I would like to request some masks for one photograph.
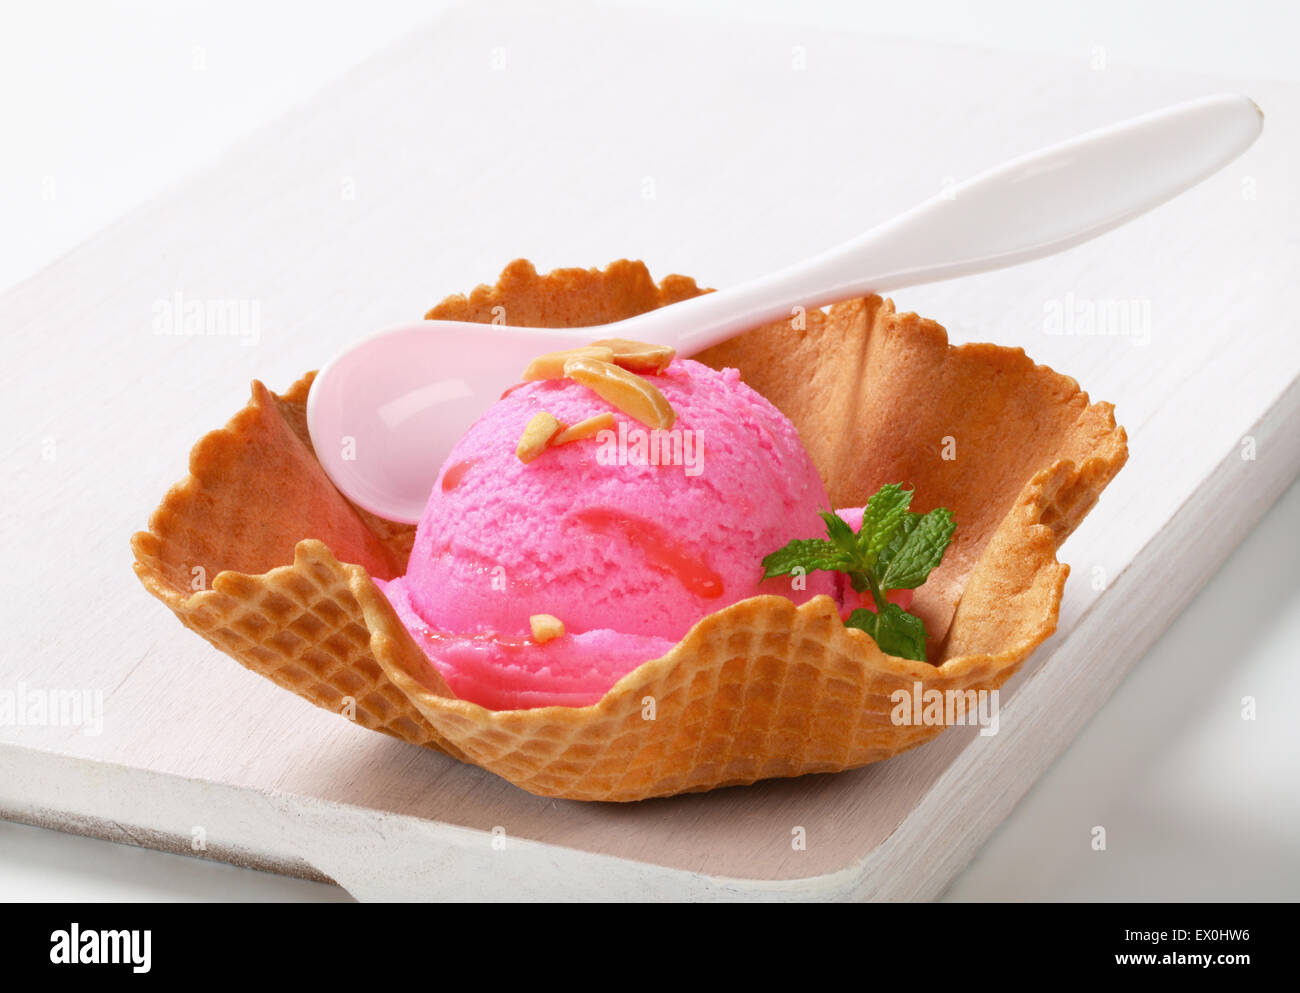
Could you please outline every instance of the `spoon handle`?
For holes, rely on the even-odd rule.
[[[1013,160],[974,177],[859,236],[803,262],[742,285],[706,295],[620,322],[620,335],[674,345],[685,356],[720,342],[746,328],[790,316],[797,307],[817,307],[849,298],[1011,266],[1068,249],[1116,227],[1166,201],[1213,174],[1248,148],[1262,129],[1262,111],[1244,95],[1221,95],[1191,101],[1107,127]]]

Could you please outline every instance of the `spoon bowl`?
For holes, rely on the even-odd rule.
[[[320,370],[307,399],[307,418],[317,457],[332,479],[355,504],[382,517],[407,523],[418,522],[441,466],[454,443],[520,373],[528,355],[589,343],[593,328],[580,331],[505,327],[446,321],[420,321],[396,326],[369,336]]]

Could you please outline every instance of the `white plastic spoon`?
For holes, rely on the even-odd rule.
[[[1244,95],[1222,95],[1192,101],[1105,128],[1011,161],[970,180],[829,251],[765,277],[612,324],[565,330],[429,321],[397,326],[364,339],[321,368],[308,397],[307,422],[318,459],[335,485],[356,504],[385,518],[417,523],[444,459],[467,429],[539,353],[586,344],[598,338],[621,337],[670,345],[685,357],[769,321],[790,316],[794,307],[818,307],[850,298],[1006,267],[1060,252],[1114,228],[1183,192],[1239,156],[1260,134],[1263,112]]]

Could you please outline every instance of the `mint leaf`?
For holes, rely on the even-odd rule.
[[[877,613],[861,608],[854,610],[846,621],[846,626],[862,630],[872,637],[884,653],[917,661],[926,661],[926,632],[924,624],[920,618],[905,611],[897,604],[887,603],[885,609]]]
[[[843,554],[831,541],[820,539],[796,539],[762,559],[765,579],[791,574],[797,567],[811,572],[817,570],[834,571],[844,568]]]
[[[914,515],[915,521],[908,524],[904,539],[891,554],[882,569],[878,558],[879,584],[886,589],[914,589],[924,583],[933,569],[938,566],[951,540],[955,527],[951,512],[945,508],[937,508],[924,515]]]
[[[874,567],[878,574],[884,574],[888,569],[895,556],[924,515],[917,513],[909,512],[904,518],[888,545],[879,552]]]
[[[874,565],[878,554],[888,545],[907,516],[913,491],[904,490],[899,484],[888,484],[883,486],[869,499],[864,511],[858,534],[858,549],[861,557],[860,564],[864,569],[871,569]]]
[[[857,547],[857,535],[846,521],[833,511],[821,511],[820,515],[825,523],[830,540],[845,556],[851,556],[855,554]]]

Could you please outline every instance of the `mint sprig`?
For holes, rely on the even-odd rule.
[[[893,483],[881,487],[867,502],[858,532],[832,511],[820,513],[827,527],[828,539],[797,539],[763,558],[764,579],[790,574],[796,571],[840,571],[846,573],[855,591],[870,592],[877,611],[855,609],[845,623],[868,633],[887,654],[924,662],[927,635],[922,619],[886,599],[891,590],[918,588],[940,563],[956,529],[950,510],[939,507],[923,515],[909,510],[913,492]]]

